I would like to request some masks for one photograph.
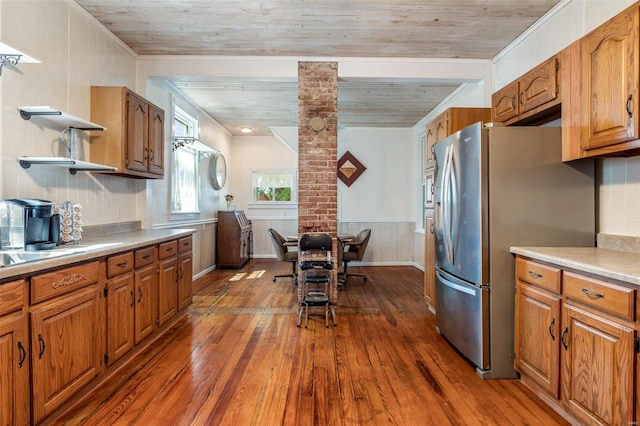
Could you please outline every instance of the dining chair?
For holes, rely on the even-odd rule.
[[[367,228],[359,232],[353,240],[346,240],[343,242],[344,246],[344,251],[338,255],[342,257],[343,267],[342,278],[345,284],[349,277],[362,277],[366,282],[367,278],[366,275],[362,274],[348,273],[348,263],[352,261],[361,261],[364,257],[371,234],[371,229]]]
[[[290,277],[294,279],[294,283],[297,284],[297,268],[298,258],[297,243],[293,244],[288,244],[286,239],[280,234],[272,228],[268,228],[268,232],[271,238],[276,254],[278,261],[290,262],[292,265],[292,272],[288,274],[274,275],[273,280],[275,283],[277,278],[281,278]]]

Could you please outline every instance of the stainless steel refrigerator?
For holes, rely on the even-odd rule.
[[[557,127],[484,127],[482,123],[476,123],[435,144],[436,169],[434,230],[436,245],[436,323],[438,331],[464,356],[473,363],[479,376],[483,378],[514,378],[514,315],[515,279],[514,258],[510,251],[510,246],[594,246],[596,233],[594,160],[561,163],[561,129]]]

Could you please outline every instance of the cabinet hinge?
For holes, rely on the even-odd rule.
[[[104,296],[107,297],[108,295],[108,288],[104,288]]]
[[[107,366],[108,365],[109,355],[106,353],[105,353],[104,358],[104,362]]]

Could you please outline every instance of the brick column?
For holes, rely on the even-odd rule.
[[[332,258],[335,264],[338,245],[337,238],[337,103],[338,96],[337,62],[299,62],[298,69],[299,98],[298,139],[298,233],[321,232],[329,234],[333,241]],[[333,273],[332,300],[337,301],[337,272],[340,265],[336,264]],[[319,117],[323,120],[324,129],[314,130],[309,126],[310,120]]]
[[[299,170],[298,193],[298,233],[313,232],[325,232],[335,238],[337,231],[337,96],[338,92],[337,79],[337,62],[299,62],[298,69],[299,98],[298,141],[298,166]],[[324,120],[324,129],[317,131],[310,128],[309,121],[317,116]]]

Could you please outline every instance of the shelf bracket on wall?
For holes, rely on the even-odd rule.
[[[17,65],[22,55],[16,54],[0,54],[0,77],[2,74],[2,69],[4,65],[13,65],[13,66]]]

